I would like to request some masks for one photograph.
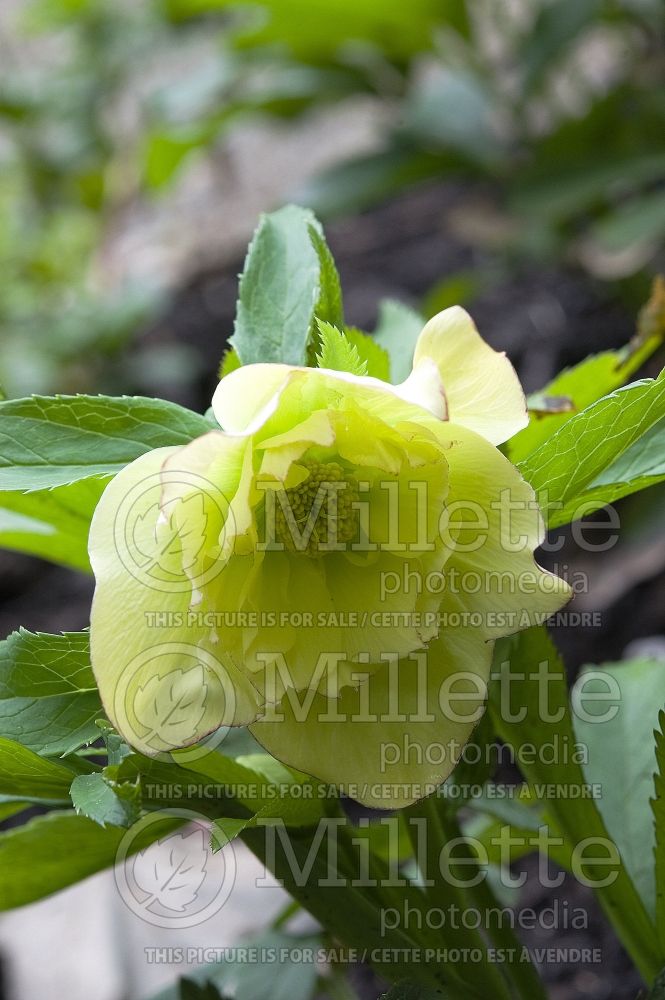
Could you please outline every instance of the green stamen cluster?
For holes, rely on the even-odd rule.
[[[302,552],[312,558],[332,550],[325,547],[348,542],[358,536],[358,510],[354,505],[359,499],[358,485],[337,462],[323,463],[308,461],[302,463],[309,471],[309,476],[297,486],[278,493],[275,498],[275,538],[283,544],[287,550]]]

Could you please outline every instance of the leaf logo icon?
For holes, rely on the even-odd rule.
[[[143,904],[145,908],[151,909],[156,905],[174,913],[182,913],[195,902],[206,875],[206,869],[209,853],[206,847],[205,832],[201,827],[187,833],[174,834],[138,853],[134,858],[133,873],[136,884],[148,897]]]
[[[140,567],[145,574],[152,575],[157,571],[170,576],[180,576],[183,570],[192,567],[206,545],[206,532],[208,524],[208,516],[202,491],[196,490],[184,498],[177,497],[161,508],[157,501],[135,517],[131,531],[131,543],[136,556],[141,560]]]
[[[168,808],[147,813],[125,832],[117,849],[113,871],[115,882],[121,899],[132,913],[153,926],[165,928],[190,928],[200,924],[221,910],[230,896],[235,884],[237,865],[233,844],[227,844],[223,851],[213,852],[210,843],[210,820],[202,814],[188,809]]]
[[[235,537],[233,510],[225,496],[213,482],[186,470],[163,470],[135,484],[122,499],[113,521],[113,532],[116,551],[125,569],[142,584],[164,593],[189,593],[213,579],[225,569],[227,562],[221,556],[225,539]]]
[[[166,749],[182,746],[192,739],[204,715],[208,689],[203,665],[199,663],[187,670],[175,669],[160,677],[157,673],[150,677],[144,686],[137,687],[133,700],[134,715],[139,724],[147,730],[140,738],[149,745],[159,740]]]

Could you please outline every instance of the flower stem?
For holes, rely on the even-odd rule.
[[[425,890],[432,906],[446,910],[454,903],[464,911],[472,909],[485,916],[499,907],[475,854],[462,833],[456,818],[444,799],[435,794],[417,803],[409,810],[410,818],[416,820],[416,824],[409,823],[409,830],[416,856],[421,848],[417,835],[417,820],[422,820],[426,825],[427,836],[426,847],[427,881],[433,882]],[[544,986],[529,957],[510,926],[499,920],[494,927],[487,918],[482,933],[480,929],[467,931],[475,946],[483,950],[488,966],[495,970],[502,996],[524,1000],[546,1000],[547,996]],[[450,858],[450,877],[445,879],[441,870],[441,855],[444,848],[454,842],[455,859],[460,870],[455,869],[452,854]],[[499,951],[502,960],[500,965],[489,959],[488,946]]]

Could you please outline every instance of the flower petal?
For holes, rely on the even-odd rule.
[[[388,420],[417,420],[424,412],[442,419],[446,412],[445,400],[438,371],[432,363],[424,365],[402,385],[393,385],[376,378],[326,369],[299,367],[277,364],[253,364],[239,367],[223,378],[214,393],[212,406],[215,417],[222,428],[229,434],[253,435],[271,421],[269,435],[289,430],[295,419],[319,409],[336,408],[335,399],[348,398],[369,409],[378,417],[385,415]],[[285,405],[285,390],[294,386],[295,398]],[[271,418],[276,414],[279,418],[277,428]]]
[[[230,434],[250,434],[260,427],[277,409],[281,391],[288,382],[291,372],[298,370],[291,366],[265,363],[242,366],[225,376],[218,385],[212,400],[212,407],[215,417],[223,430]]]
[[[220,652],[214,626],[201,618],[192,602],[197,587],[182,564],[189,548],[184,544],[183,520],[171,516],[166,524],[159,523],[165,461],[178,465],[174,458],[180,449],[162,448],[145,454],[121,471],[108,485],[96,509],[91,526],[89,549],[96,585],[91,615],[91,659],[100,694],[109,718],[130,745],[150,755],[194,743],[222,725],[245,725],[258,716],[260,705],[256,691],[231,659]],[[201,531],[201,543],[205,550],[219,544],[217,525],[206,519],[186,529]]]
[[[570,600],[571,589],[565,580],[542,568],[535,562],[534,551],[545,539],[545,528],[534,491],[504,455],[468,427],[444,425],[452,440],[446,452],[449,469],[449,492],[441,526],[445,544],[453,549],[445,567],[447,591],[454,593],[463,609],[487,639],[505,636],[542,622]]]
[[[527,425],[528,417],[525,397],[516,373],[504,353],[493,350],[480,336],[471,318],[463,308],[456,306],[442,311],[428,321],[420,335],[415,349],[413,371],[402,387],[408,386],[412,380],[423,380],[422,370],[424,366],[431,385],[431,363],[435,364],[439,373],[447,406],[447,417],[451,422],[471,428],[494,444],[501,444]]]
[[[452,771],[483,710],[492,656],[492,646],[471,629],[449,629],[424,652],[398,662],[384,663],[358,688],[345,687],[337,701],[316,693],[308,706],[302,695],[298,701],[307,711],[300,710],[292,695],[268,710],[266,716],[249,728],[266,750],[284,763],[338,786],[341,791],[367,806],[385,809],[401,808],[431,793]]]

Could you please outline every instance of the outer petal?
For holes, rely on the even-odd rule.
[[[218,385],[212,400],[212,407],[215,417],[222,428],[230,434],[250,434],[264,423],[277,409],[281,392],[288,382],[291,372],[295,370],[292,366],[265,363],[242,366],[225,376]]]
[[[242,366],[225,376],[218,385],[213,397],[212,406],[217,421],[227,433],[247,435],[256,433],[275,415],[279,416],[279,428],[271,428],[270,433],[279,433],[291,427],[289,406],[284,406],[282,398],[286,389],[297,384],[305,397],[292,415],[297,418],[316,409],[334,407],[334,397],[349,397],[379,416],[395,420],[415,420],[424,412],[442,419],[446,416],[445,396],[438,373],[432,363],[424,365],[401,385],[392,385],[377,378],[324,369],[289,366],[271,363]]]
[[[362,804],[383,809],[401,808],[429,794],[450,775],[483,711],[492,656],[492,645],[471,629],[451,629],[432,644],[428,651],[391,664],[386,662],[359,688],[345,688],[337,701],[315,694],[304,718],[295,715],[300,710],[287,698],[250,729],[258,741],[272,754],[284,762],[332,784]]]
[[[174,457],[182,449],[164,448],[147,453],[120,472],[107,487],[97,507],[91,525],[89,548],[96,586],[91,615],[91,653],[93,669],[108,717],[131,745],[150,755],[194,743],[222,725],[244,725],[256,718],[260,707],[256,691],[230,658],[220,654],[214,627],[200,618],[191,598],[195,589],[187,572],[178,563],[186,554],[191,532],[199,530],[204,548],[218,546],[217,524],[212,523],[212,537],[207,536],[209,520],[197,526],[188,522],[181,546],[177,538],[181,525],[177,516],[159,525],[163,467],[167,459],[173,472],[178,463]],[[165,572],[153,572],[164,556],[166,560]],[[175,537],[168,535],[175,525]]]
[[[420,335],[415,350],[412,374],[402,386],[406,387],[412,380],[422,380],[422,369],[429,369],[433,361],[438,369],[447,405],[447,415],[450,422],[471,428],[494,444],[500,444],[508,439],[527,424],[528,418],[525,398],[515,371],[504,353],[494,351],[480,336],[471,318],[463,308],[455,306],[441,312],[429,320]]]
[[[446,454],[449,466],[449,493],[441,524],[444,537],[453,549],[445,568],[446,588],[458,601],[466,616],[467,624],[492,639],[517,632],[539,623],[557,611],[571,598],[571,588],[563,579],[541,568],[535,561],[534,550],[544,541],[545,529],[534,491],[505,456],[479,435],[464,427],[444,425],[452,440]],[[445,630],[445,616],[440,625]]]

